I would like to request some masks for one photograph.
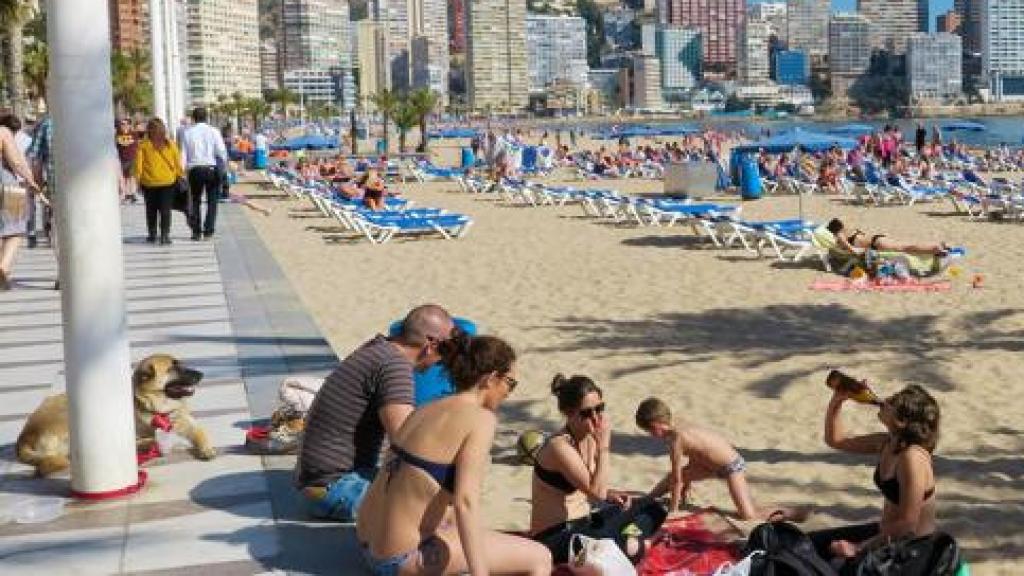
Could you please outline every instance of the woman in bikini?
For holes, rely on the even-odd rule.
[[[408,416],[391,444],[391,459],[371,484],[361,506],[357,524],[357,534],[366,564],[375,576],[407,576],[469,573],[473,576],[492,574],[519,574],[533,576],[551,575],[551,556],[544,547],[528,539],[485,529],[480,510],[480,493],[496,428],[498,407],[517,386],[514,369],[515,353],[509,344],[491,335],[473,337],[460,333],[439,344],[443,359],[458,393],[429,404]]]
[[[827,230],[833,234],[839,246],[843,249],[854,254],[860,254],[868,250],[944,256],[949,253],[950,248],[946,243],[930,244],[903,244],[890,239],[884,234],[871,234],[859,229],[849,230],[841,220],[834,218],[827,224]]]
[[[385,205],[386,185],[376,169],[369,169],[358,182],[358,186],[363,190],[363,201],[366,208],[375,211],[380,211],[385,209]]]
[[[885,400],[879,408],[878,417],[887,432],[853,436],[847,434],[840,416],[841,409],[849,397],[847,392],[837,389],[830,400],[825,417],[825,439],[828,446],[841,451],[858,454],[879,454],[879,460],[874,472],[874,482],[885,499],[880,521],[814,532],[809,535],[821,557],[853,559],[872,548],[906,536],[924,536],[932,534],[936,528],[935,481],[932,458],[939,433],[940,409],[934,398],[920,386],[911,385]],[[848,571],[855,567],[855,562],[847,561],[843,569]]]
[[[550,549],[556,565],[568,561],[568,548],[573,535],[580,534],[591,537],[613,539],[630,559],[636,562],[643,558],[644,540],[655,532],[667,516],[666,507],[650,498],[632,498],[625,492],[608,487],[611,427],[606,418],[602,391],[591,379],[584,376],[565,377],[558,374],[552,384],[552,392],[558,399],[558,407],[566,418],[565,426],[547,441],[537,453],[532,482],[532,500],[530,535]],[[591,503],[602,506],[591,513]]]

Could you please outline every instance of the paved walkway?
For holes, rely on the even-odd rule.
[[[149,483],[139,495],[123,500],[92,504],[70,502],[63,517],[45,524],[0,524],[0,571],[7,576],[49,574],[205,574],[214,571],[220,576],[267,573],[360,574],[350,527],[309,522],[298,507],[289,481],[294,457],[255,457],[241,450],[245,425],[272,412],[279,382],[285,374],[326,373],[337,359],[304,310],[239,206],[223,204],[215,242],[192,242],[179,214],[175,215],[172,247],[144,244],[144,214],[141,205],[122,210],[131,355],[134,361],[156,352],[172,353],[206,374],[190,404],[221,454],[210,462],[196,461],[181,447],[167,458],[148,463]],[[51,250],[43,248],[21,252],[14,274],[16,290],[0,294],[0,515],[14,501],[34,495],[67,494],[68,478],[35,479],[30,468],[14,461],[14,443],[25,419],[46,395],[64,390],[60,298],[51,288],[57,269]]]

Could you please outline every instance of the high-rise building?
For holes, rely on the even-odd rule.
[[[352,44],[348,2],[344,0],[282,0],[280,5],[278,58],[283,83],[287,89],[294,91],[304,100],[333,103],[348,109],[355,105],[350,89],[346,98],[345,87],[351,83],[352,65],[351,56]]]
[[[981,16],[982,66],[984,76],[988,81],[992,96],[998,101],[1024,99],[1024,0],[989,0],[984,3]]]
[[[282,0],[280,6],[280,31],[278,52],[281,65],[284,71],[303,69],[318,70],[326,70],[333,67],[350,66],[351,45],[348,2],[344,0]]]
[[[465,5],[468,0],[450,0],[448,3],[448,18],[449,40],[450,52],[453,54],[464,54],[466,49],[466,22]]]
[[[410,42],[410,9],[409,0],[368,0],[368,9],[369,17],[383,26],[388,45],[386,51],[388,60],[390,88],[397,91],[406,91],[410,85],[410,69],[411,65]]]
[[[149,50],[149,19],[148,0],[109,0],[109,10],[111,45],[113,52],[129,52],[135,50]]]
[[[607,42],[613,50],[630,50],[638,48],[634,30],[638,17],[637,10],[624,6],[619,6],[610,9],[603,14],[604,33]]]
[[[522,110],[528,106],[528,81],[525,32],[526,0],[466,0],[467,28],[467,50],[466,73],[468,104],[472,109],[479,110],[489,107],[495,110]]]
[[[867,72],[870,65],[872,50],[870,42],[872,23],[861,14],[834,14],[829,22],[829,64],[831,75],[833,97],[846,98],[850,87]]]
[[[390,70],[388,65],[387,50],[388,45],[383,25],[371,19],[365,19],[356,23],[358,52],[357,53],[357,65],[359,72],[359,99],[365,108],[373,110],[372,97],[389,86],[388,74]]]
[[[582,87],[586,84],[588,71],[586,48],[586,22],[580,17],[528,14],[526,21],[526,40],[529,87],[531,91],[541,91],[556,83],[563,83],[571,86]]]
[[[449,65],[449,43],[447,5],[446,0],[409,0],[409,42],[411,58],[411,88],[427,88],[439,95],[442,103],[447,104]]]
[[[780,85],[796,86],[807,85],[810,74],[810,62],[808,56],[800,50],[779,50],[774,53],[773,79]]]
[[[973,54],[981,52],[982,45],[981,32],[981,21],[985,0],[955,0],[954,5],[954,11],[959,15],[961,22],[961,33],[964,51]]]
[[[938,16],[936,23],[936,32],[946,32],[960,35],[962,31],[961,25],[962,21],[961,16],[954,10],[950,10],[945,13]]]
[[[786,42],[788,30],[787,4],[784,2],[763,2],[750,5],[748,11],[748,20],[757,20],[767,22],[770,26],[770,33],[778,40],[784,43]]]
[[[885,49],[895,54],[904,54],[906,49],[906,41],[913,34],[921,30],[922,26],[918,19],[920,15],[919,0],[858,0],[858,12],[869,20],[872,28],[871,47]],[[927,19],[923,25],[927,30]]]
[[[659,25],[655,31],[655,53],[661,65],[660,73],[662,90],[668,92],[691,89],[697,86],[701,78],[702,41],[701,33],[698,29],[666,25]]]
[[[662,97],[660,71],[660,63],[656,57],[640,53],[630,57],[627,68],[620,69],[620,85],[619,90],[624,104],[638,109],[660,109],[664,107],[664,101]]]
[[[947,102],[960,96],[962,92],[962,44],[959,36],[944,31],[933,34],[918,33],[908,38],[907,53],[907,79],[911,102]]]
[[[261,92],[261,75],[259,51],[259,29],[257,0],[189,0],[187,16],[188,32],[188,51],[187,72],[188,86],[191,103],[213,103],[219,95],[231,95],[238,92],[247,97],[259,97]]]
[[[829,54],[828,39],[829,18],[831,11],[830,0],[787,0],[787,44],[790,49],[799,50],[811,57],[819,59]]]
[[[261,42],[260,47],[261,88],[265,92],[279,89],[281,86],[280,69],[277,48],[275,41],[268,40]]]
[[[659,23],[698,29],[701,33],[702,38],[703,60],[706,72],[727,77],[735,74],[737,58],[736,53],[736,44],[740,29],[746,17],[746,0],[660,0],[657,19]]]
[[[750,86],[768,84],[770,72],[769,63],[769,46],[771,27],[767,21],[750,19],[746,21],[741,29],[737,47],[738,59],[738,78],[741,83]]]

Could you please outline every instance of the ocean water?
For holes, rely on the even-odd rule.
[[[972,146],[992,147],[1000,145],[1004,143],[1011,147],[1018,148],[1024,146],[1024,117],[990,117],[970,118],[966,117],[957,119],[939,118],[904,119],[884,121],[862,121],[858,120],[833,122],[824,122],[793,120],[769,121],[758,121],[750,123],[747,129],[755,137],[762,128],[767,128],[773,133],[798,126],[805,129],[823,132],[831,128],[851,124],[862,124],[874,126],[881,130],[886,124],[899,126],[906,140],[912,141],[918,122],[923,123],[928,130],[930,141],[932,126],[937,125],[941,126],[959,120],[974,122],[985,126],[986,130],[981,132],[967,131],[942,131],[943,139],[947,142],[954,138],[959,142]]]

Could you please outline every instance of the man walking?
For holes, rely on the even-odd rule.
[[[206,108],[198,107],[193,110],[193,125],[185,130],[180,141],[181,152],[187,171],[191,197],[189,223],[192,230],[192,240],[209,239],[214,235],[220,190],[220,178],[217,167],[219,163],[226,167],[228,159],[225,143],[219,131],[207,124],[208,114]],[[207,202],[207,208],[205,222],[201,216],[201,204],[204,190]]]

